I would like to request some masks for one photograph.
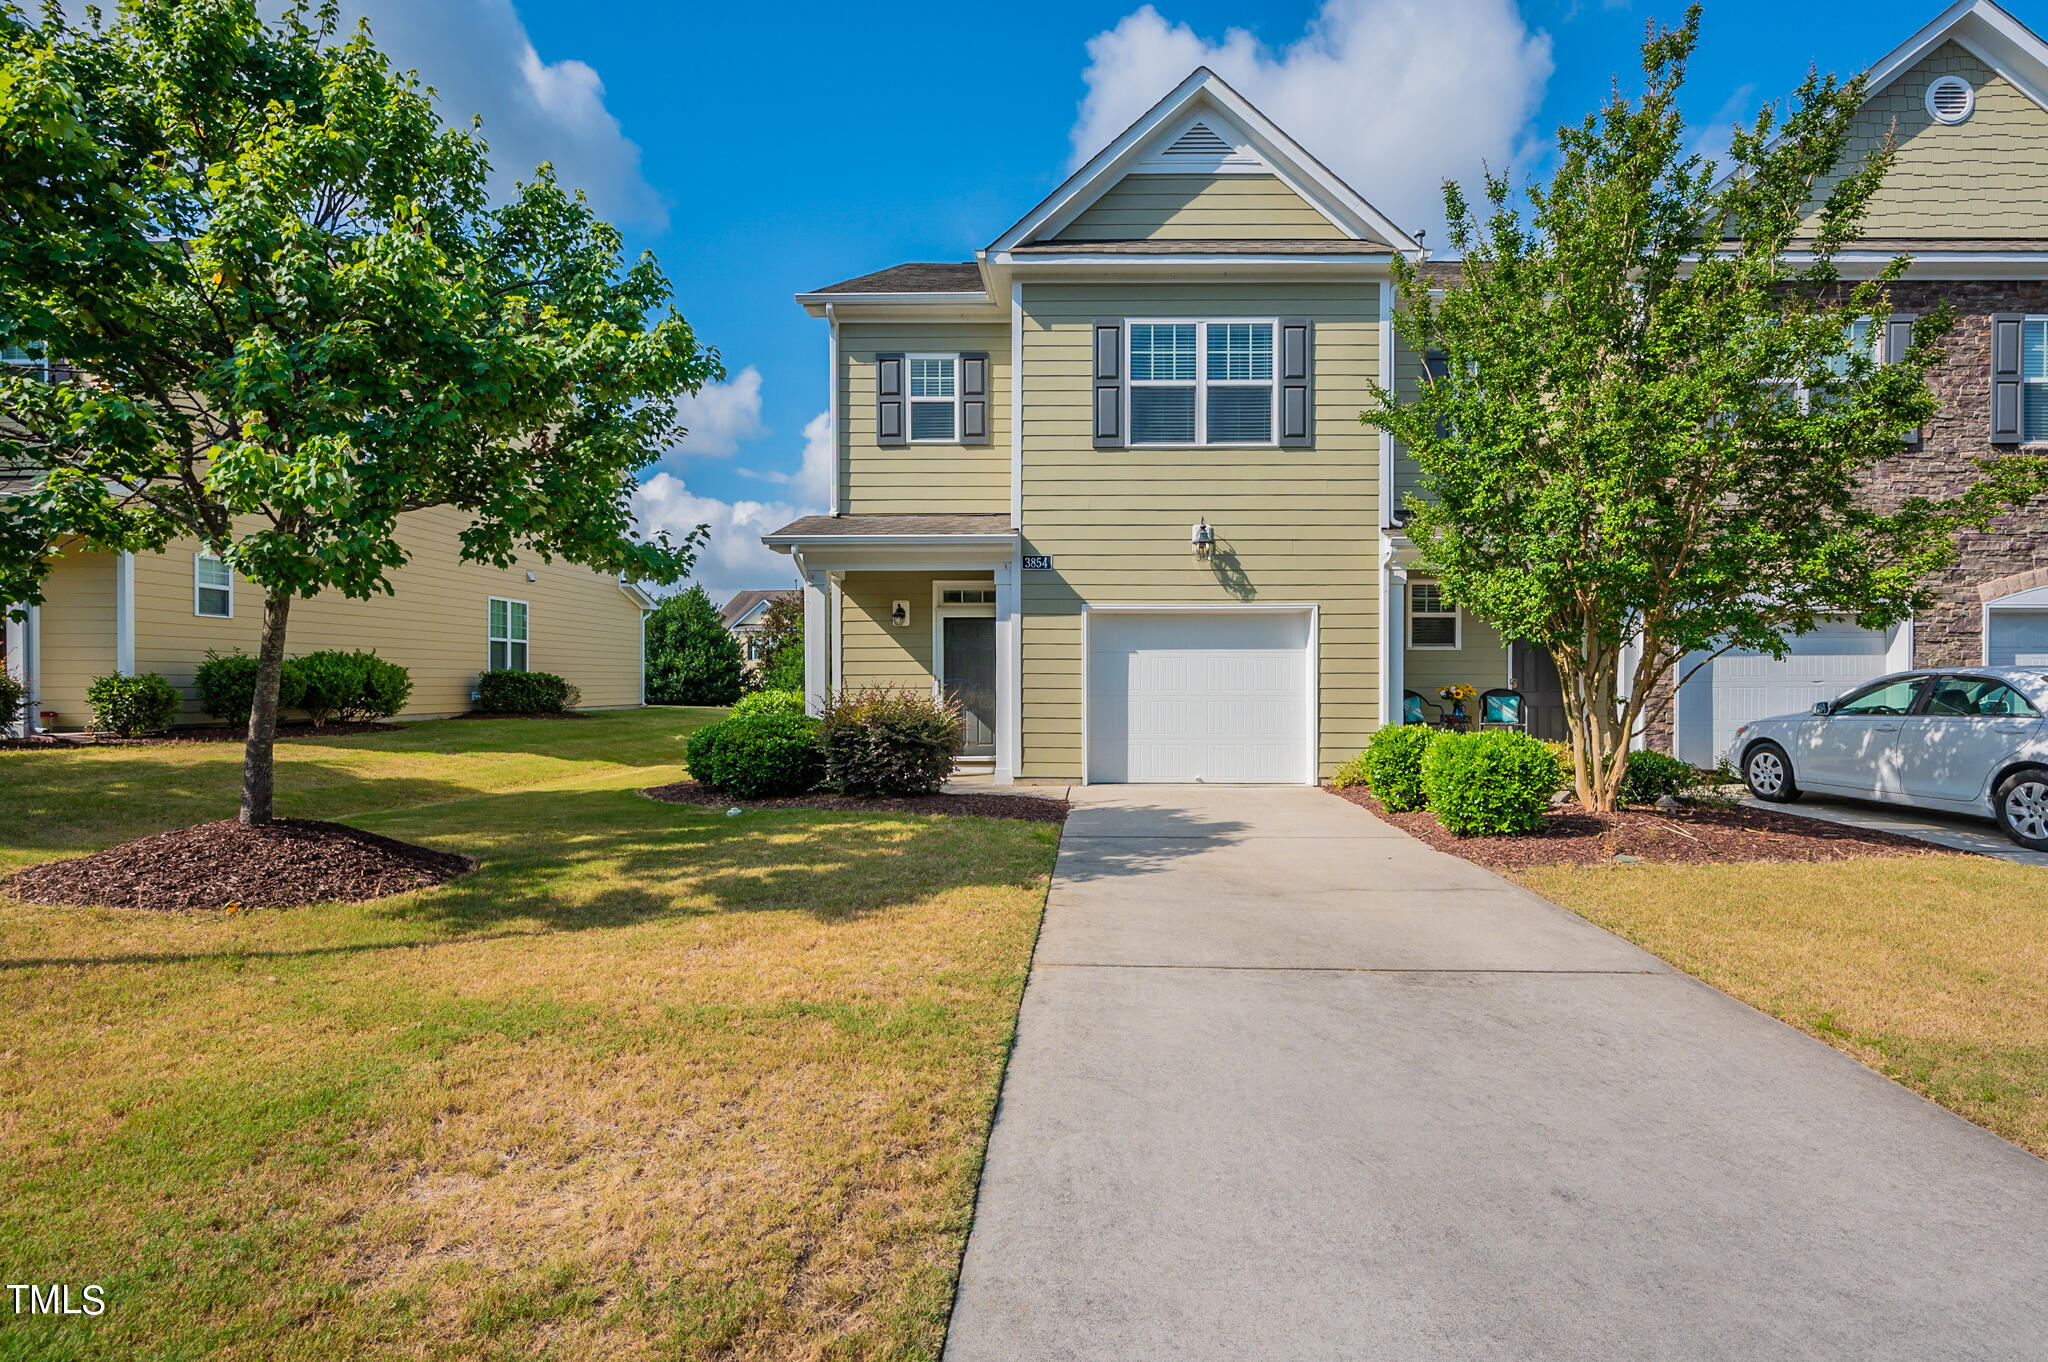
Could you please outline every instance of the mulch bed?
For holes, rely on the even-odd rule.
[[[233,819],[198,825],[124,843],[87,856],[33,866],[0,883],[7,895],[29,902],[159,910],[241,907],[293,907],[311,903],[373,899],[447,883],[475,868],[473,859],[406,843],[336,823],[315,820],[277,819],[266,827],[249,827]]]
[[[85,733],[40,734],[29,738],[0,740],[0,750],[71,750],[82,747],[136,747],[220,743],[245,743],[247,735],[244,728],[224,726],[194,726],[136,738],[122,738],[111,734]],[[277,727],[276,740],[280,742],[401,731],[405,725],[377,722],[334,722],[318,728],[308,723],[282,724]]]
[[[886,798],[858,798],[824,793],[762,800],[740,800],[688,780],[642,790],[641,794],[661,802],[719,808],[768,809],[815,809],[862,812],[904,812],[918,814],[1015,819],[1063,824],[1070,810],[1069,801],[1035,796],[968,793],[943,793],[925,796]]]
[[[1607,864],[1630,860],[1661,863],[1824,862],[1874,856],[1965,854],[1896,834],[1861,829],[1748,806],[1725,810],[1687,807],[1672,811],[1634,807],[1612,814],[1588,814],[1573,806],[1552,810],[1542,831],[1521,837],[1487,836],[1459,837],[1444,829],[1427,810],[1391,813],[1361,786],[1329,792],[1362,807],[1434,848],[1499,871],[1554,865]]]

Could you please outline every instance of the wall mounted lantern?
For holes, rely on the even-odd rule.
[[[1191,547],[1194,555],[1198,560],[1207,561],[1214,551],[1215,538],[1213,529],[1207,525],[1205,517],[1191,529]]]
[[[898,628],[908,627],[910,620],[910,602],[906,600],[896,600],[892,602],[891,619],[892,625]]]

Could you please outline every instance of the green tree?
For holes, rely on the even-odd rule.
[[[542,167],[498,207],[486,199],[487,149],[477,128],[446,128],[414,75],[392,71],[364,28],[338,36],[332,0],[313,16],[300,4],[270,24],[251,0],[127,0],[113,21],[87,9],[88,27],[0,5],[0,342],[57,356],[89,380],[44,384],[17,369],[0,379],[0,462],[33,469],[33,487],[0,506],[0,600],[35,602],[55,541],[73,535],[102,550],[158,551],[173,536],[194,535],[265,593],[259,671],[247,741],[241,819],[270,820],[277,697],[291,602],[331,589],[359,599],[391,591],[385,574],[406,559],[396,533],[401,514],[442,506],[464,512],[463,558],[502,567],[523,551],[663,583],[686,575],[703,536],[636,538],[629,510],[635,471],[679,437],[673,399],[723,374],[670,304],[670,287],[651,256],[625,265],[618,234]]]
[[[1893,158],[1889,144],[1843,166],[1865,81],[1810,75],[1780,112],[1771,106],[1732,138],[1732,175],[1690,153],[1677,98],[1698,31],[1697,5],[1676,30],[1652,29],[1643,49],[1646,92],[1633,102],[1620,92],[1579,126],[1560,129],[1556,174],[1528,190],[1527,219],[1511,204],[1508,177],[1487,174],[1483,209],[1445,185],[1450,240],[1464,259],[1462,280],[1432,300],[1432,281],[1398,261],[1399,333],[1416,352],[1442,355],[1441,374],[1408,403],[1381,389],[1362,419],[1399,437],[1421,465],[1424,495],[1410,501],[1408,532],[1449,596],[1508,636],[1546,648],[1562,677],[1579,801],[1589,809],[1613,809],[1628,767],[1628,739],[1686,655],[1747,648],[1783,657],[1789,638],[1835,616],[1880,629],[1927,607],[1930,575],[1955,559],[1957,530],[2025,500],[2045,484],[2038,458],[1990,461],[1966,493],[1940,504],[1917,497],[1879,505],[1864,481],[1938,405],[1924,379],[1953,320],[1947,309],[1919,319],[1910,348],[1877,363],[1860,336],[1883,335],[1903,257],[1861,282],[1843,281],[1834,265]]]
[[[739,644],[723,623],[718,610],[701,586],[694,586],[665,600],[648,616],[646,643],[648,700],[656,703],[694,705],[730,705],[740,697],[743,659]]]
[[[801,592],[773,600],[764,614],[761,627],[756,636],[761,658],[761,682],[763,689],[788,690],[803,694],[805,690],[804,652],[804,607]]]

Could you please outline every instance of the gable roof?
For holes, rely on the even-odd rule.
[[[1349,240],[1361,244],[1419,254],[1420,244],[1309,153],[1206,66],[1198,68],[990,245],[987,254],[999,255],[1057,233],[1126,175],[1164,170],[1271,173],[1325,217]]]
[[[796,597],[799,593],[793,589],[745,590],[736,593],[720,610],[721,621],[728,630],[745,621],[750,614],[778,600]]]
[[[978,262],[915,262],[902,264],[820,288],[808,296],[876,294],[985,294],[984,282]]]
[[[1952,41],[1966,49],[2042,107],[2048,108],[2048,44],[1991,0],[1957,0],[1915,34],[1868,69],[1870,95],[1874,96],[1945,42]]]

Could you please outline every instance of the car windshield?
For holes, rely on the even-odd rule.
[[[1922,676],[1909,676],[1881,681],[1845,697],[1833,707],[1832,713],[1848,715],[1903,715],[1911,709],[1915,695],[1926,678]]]
[[[1998,680],[1976,677],[1941,677],[1933,684],[1925,709],[1928,715],[1959,717],[1993,716],[1997,717],[2034,716],[2034,707],[2012,687]]]

